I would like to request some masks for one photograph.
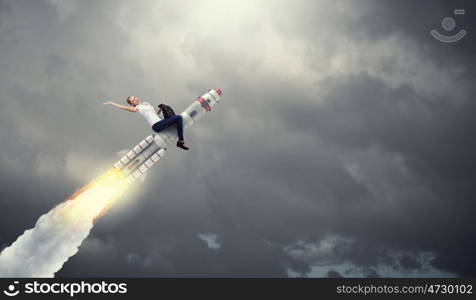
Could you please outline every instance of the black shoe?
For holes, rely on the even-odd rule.
[[[185,146],[185,142],[183,141],[178,141],[176,145],[178,145],[176,146],[185,150],[189,150],[189,147]]]

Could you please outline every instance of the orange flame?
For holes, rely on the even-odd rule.
[[[125,192],[128,186],[126,178],[119,170],[112,168],[83,187],[75,191],[67,200],[89,201],[91,209],[100,209],[100,212],[95,216],[94,221],[95,222],[100,218],[105,215],[114,204]],[[73,212],[77,214],[82,212]],[[89,208],[87,205],[85,209]]]

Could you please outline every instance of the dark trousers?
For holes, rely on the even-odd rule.
[[[175,124],[177,125],[177,135],[178,133],[179,140],[184,140],[183,133],[183,119],[181,115],[176,115],[162,120],[156,123],[152,126],[153,131],[158,132],[159,132]]]

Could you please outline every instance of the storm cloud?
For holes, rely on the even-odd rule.
[[[142,185],[135,187],[95,226],[75,257],[69,260],[56,276],[223,276],[278,277],[295,276],[342,277],[437,276],[475,276],[474,189],[476,143],[474,139],[475,117],[474,3],[467,1],[254,1],[76,1],[72,0],[18,1],[0,0],[0,140],[1,200],[2,209],[0,246],[7,247],[42,214],[112,165],[116,152],[134,145],[150,132],[146,122],[137,116],[101,104],[108,99],[123,103],[130,94],[155,104],[165,102],[179,112],[205,91],[233,82],[224,92],[223,100],[209,115],[184,133],[192,151],[171,150]],[[428,34],[457,8],[466,8],[466,16],[455,16],[457,27],[467,29],[469,35],[455,44],[442,44]]]

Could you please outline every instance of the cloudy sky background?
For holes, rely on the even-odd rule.
[[[0,248],[10,245],[25,229],[33,227],[38,217],[112,165],[116,152],[134,145],[150,132],[147,124],[139,115],[131,114],[100,104],[108,99],[123,103],[129,94],[156,104],[166,102],[180,112],[205,91],[233,81],[222,101],[209,115],[184,133],[192,150],[187,152],[171,149],[142,185],[136,186],[98,223],[75,257],[71,258],[56,276],[309,276],[313,277],[464,276],[475,276],[476,235],[474,229],[476,170],[475,112],[475,5],[470,1],[246,1],[240,0],[156,1],[0,0],[0,155],[1,189]],[[469,35],[456,44],[441,44],[428,34],[433,27],[443,32],[439,22],[456,8],[466,8],[466,16],[456,16],[457,26],[451,35],[464,27]]]

